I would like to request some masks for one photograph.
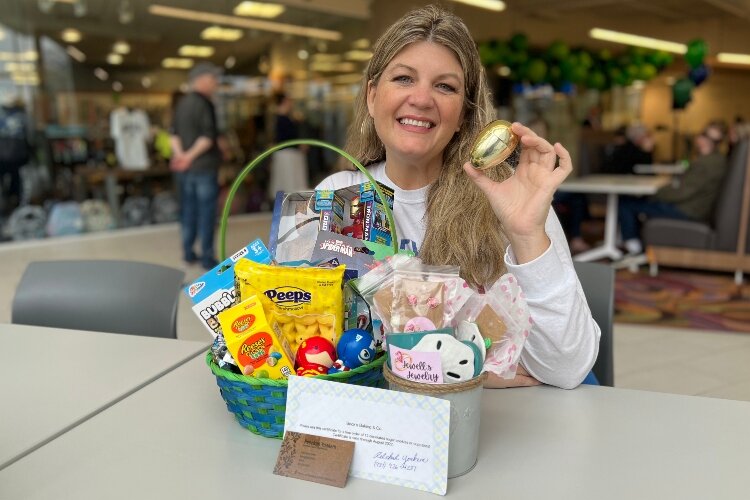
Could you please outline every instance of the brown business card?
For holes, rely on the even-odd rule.
[[[343,488],[346,483],[354,451],[354,442],[290,431],[286,431],[274,470],[274,474],[301,479]]]

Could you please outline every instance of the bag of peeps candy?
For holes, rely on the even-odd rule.
[[[515,377],[519,359],[532,325],[530,313],[524,294],[513,274],[507,273],[499,278],[495,284],[483,293],[473,292],[456,316],[457,327],[457,338],[470,340],[472,336],[479,334],[482,338],[490,340],[486,353],[484,369],[505,379],[511,379]]]

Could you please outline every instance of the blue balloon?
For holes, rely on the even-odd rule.
[[[703,64],[691,69],[688,74],[689,79],[697,86],[701,85],[708,77],[710,73],[709,68],[704,64]]]
[[[569,95],[571,95],[575,94],[576,88],[575,84],[572,84],[574,83],[568,81],[564,81],[561,85],[560,87],[560,91],[564,94]]]
[[[524,87],[523,83],[518,82],[520,83],[515,83],[512,87],[512,89],[513,93],[518,94],[523,94],[524,92]]]

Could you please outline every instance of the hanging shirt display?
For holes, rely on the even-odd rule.
[[[122,168],[134,170],[146,170],[149,166],[147,144],[150,134],[150,125],[149,120],[145,112],[138,109],[118,108],[111,113],[110,120],[110,133],[115,142],[115,150],[118,163]]]

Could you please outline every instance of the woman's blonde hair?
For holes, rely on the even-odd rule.
[[[393,58],[409,44],[424,41],[439,44],[452,50],[463,68],[465,84],[462,122],[459,130],[448,143],[443,153],[443,167],[438,178],[430,188],[426,210],[426,235],[418,254],[426,263],[459,265],[463,278],[473,286],[490,285],[505,272],[503,257],[507,242],[502,229],[485,196],[473,183],[463,171],[462,165],[468,160],[473,141],[483,126],[494,118],[494,111],[484,71],[474,42],[464,22],[457,16],[434,5],[430,5],[409,12],[394,24],[378,39],[373,48],[373,55],[365,69],[363,85],[355,100],[353,120],[348,131],[348,137],[345,149],[365,165],[385,161],[385,148],[377,134],[367,107],[367,82],[377,85],[382,72]],[[504,166],[485,173],[495,180],[504,180],[512,174],[509,166]]]

